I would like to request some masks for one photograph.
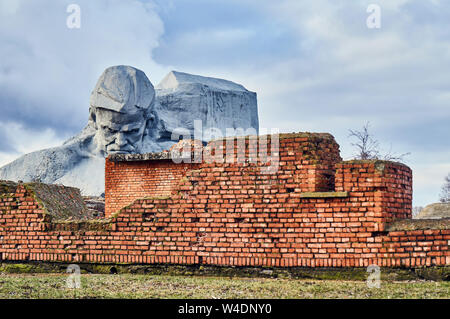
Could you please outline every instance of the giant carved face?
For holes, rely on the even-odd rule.
[[[144,114],[137,114],[133,115],[118,113],[102,109],[97,109],[96,116],[97,123],[96,139],[98,149],[106,154],[121,153],[139,153],[141,149],[145,130],[146,130],[147,121]]]
[[[151,115],[154,104],[155,93],[153,86],[143,72],[134,68],[127,66],[115,66],[105,70],[91,95],[90,106],[90,119],[96,130],[94,141],[95,140],[97,151],[106,155],[114,153],[139,153],[142,147],[143,140],[149,120],[151,120]]]

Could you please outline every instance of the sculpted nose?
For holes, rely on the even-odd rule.
[[[119,147],[121,146],[125,146],[127,143],[127,141],[124,135],[125,134],[119,133],[116,139],[116,143]]]

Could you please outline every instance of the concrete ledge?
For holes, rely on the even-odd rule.
[[[73,232],[86,231],[109,231],[111,228],[112,222],[111,224],[111,219],[94,219],[90,220],[84,220],[80,221],[74,220],[63,221],[59,221],[44,223],[45,231],[69,231]]]
[[[301,193],[300,196],[302,198],[343,198],[348,197],[348,192],[304,192],[306,193]]]
[[[389,232],[390,231],[403,231],[422,230],[426,230],[430,229],[435,230],[445,230],[450,229],[450,218],[443,219],[410,219],[400,220],[390,223],[386,224],[385,230]]]
[[[116,274],[123,274],[127,273],[134,274],[163,275],[186,276],[207,276],[261,278],[279,278],[335,280],[356,280],[363,281],[367,280],[369,274],[366,268],[317,268],[295,267],[286,268],[270,267],[242,267],[222,266],[200,265],[178,265],[164,264],[142,265],[114,264],[99,264],[77,263],[83,273]],[[397,268],[381,268],[381,280],[391,281],[414,280],[423,279],[439,281],[446,281],[450,280],[450,266],[443,267],[432,267],[411,269]],[[66,270],[70,263],[56,262],[25,262],[21,263],[17,262],[4,261],[0,263],[0,273],[61,273],[66,274]]]
[[[135,154],[113,154],[108,156],[108,160],[114,162],[140,161],[161,160],[168,160],[172,158],[170,152],[159,152],[157,153]]]
[[[383,160],[377,159],[373,159],[375,160],[352,160],[342,161],[337,165],[344,165],[348,164],[357,165],[374,164],[377,170],[383,171],[386,165],[393,164],[400,166],[410,169],[406,164],[400,162],[394,161]]]
[[[156,153],[134,154],[113,154],[108,156],[108,160],[112,162],[123,162],[144,161],[151,161],[168,160],[172,160],[173,158],[171,154],[171,152],[160,152]],[[184,161],[188,159],[193,159],[189,157],[179,157],[181,158],[177,158],[177,160],[182,161]]]

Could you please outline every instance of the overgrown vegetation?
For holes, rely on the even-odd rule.
[[[185,276],[157,276],[124,274],[118,275],[81,275],[81,289],[71,289],[66,287],[67,275],[54,274],[0,275],[0,298],[188,298],[333,298],[450,298],[450,282],[433,282],[425,281],[403,282],[394,282],[382,281],[380,288],[368,288],[364,281],[303,280],[256,278],[229,278]]]
[[[362,128],[361,130],[349,130],[349,137],[355,141],[350,144],[356,148],[355,159],[362,160],[381,160],[403,162],[410,153],[398,154],[392,151],[392,147],[388,152],[383,153],[381,150],[379,141],[375,138],[369,130],[370,126],[368,121]]]

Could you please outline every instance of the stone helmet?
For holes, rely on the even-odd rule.
[[[121,65],[109,67],[103,72],[90,96],[90,119],[95,122],[95,112],[97,108],[130,115],[139,114],[146,114],[153,109],[155,100],[155,91],[153,86],[143,71],[130,66]]]

